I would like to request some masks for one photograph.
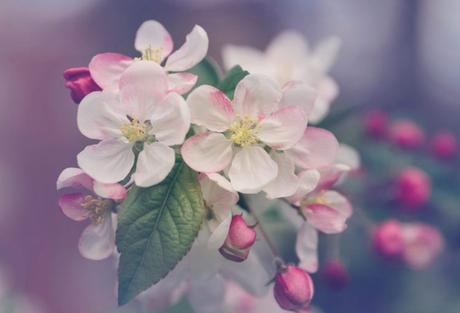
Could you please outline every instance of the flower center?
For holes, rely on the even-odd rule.
[[[127,138],[129,142],[134,142],[145,141],[148,137],[149,136],[148,132],[150,127],[147,123],[141,122],[140,121],[136,119],[132,119],[130,123],[125,123],[127,124],[122,125],[121,130],[122,135],[126,138]]]
[[[156,48],[148,47],[144,52],[141,58],[143,59],[141,60],[152,61],[153,61],[157,63],[160,63],[162,54],[162,48]]]
[[[230,139],[236,144],[243,147],[254,144],[258,142],[256,134],[258,124],[258,120],[254,118],[247,116],[239,117],[231,124],[229,129],[230,131]]]
[[[106,214],[111,208],[113,204],[113,201],[108,199],[103,199],[89,195],[85,197],[83,203],[80,205],[89,212],[89,218],[93,224],[98,225],[102,223],[104,219]]]

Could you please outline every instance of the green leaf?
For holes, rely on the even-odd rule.
[[[212,58],[207,57],[198,64],[191,69],[186,72],[188,72],[198,76],[199,77],[195,88],[199,86],[204,84],[213,86],[217,86],[219,83],[221,70],[219,68],[216,62]]]
[[[159,184],[148,188],[133,187],[123,204],[123,208],[119,215],[116,242],[118,250],[121,254],[118,273],[119,279],[119,286],[118,301],[120,305],[126,304],[137,295],[159,281],[169,273],[189,250],[200,229],[204,214],[204,205],[201,191],[196,174],[179,157],[173,169],[167,178]]]
[[[236,87],[236,86],[245,76],[249,74],[249,72],[245,70],[240,66],[236,65],[228,71],[223,80],[219,83],[217,87],[222,91],[231,99],[233,98],[234,91]]]

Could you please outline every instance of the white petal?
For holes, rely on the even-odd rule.
[[[161,49],[161,58],[160,62],[173,51],[173,41],[170,35],[167,31],[162,24],[154,20],[150,20],[144,22],[139,28],[136,35],[135,42],[135,47],[139,52],[143,53],[150,48],[154,49],[158,48]]]
[[[103,223],[96,225],[91,224],[84,230],[80,238],[79,245],[79,250],[83,257],[93,260],[101,260],[111,256],[113,254],[115,247],[115,231],[113,227],[112,219],[110,213],[104,217]]]
[[[143,151],[141,151],[138,157],[135,173],[133,175],[136,185],[142,187],[148,187],[159,183],[167,177],[174,165],[175,161],[175,153],[173,149],[161,143],[152,143],[150,144],[145,144]]]
[[[232,214],[230,209],[227,213],[227,217],[221,222],[211,231],[211,235],[209,238],[208,244],[208,248],[212,250],[212,249],[216,250],[220,248],[224,243],[227,237],[231,222],[232,218]]]
[[[330,110],[330,105],[331,103],[320,95],[319,94],[315,101],[312,111],[310,113],[309,118],[309,122],[316,124],[320,122],[326,117]]]
[[[272,40],[266,51],[267,55],[272,62],[277,62],[278,64],[282,64],[288,62],[298,66],[307,58],[308,54],[308,45],[304,35],[295,31],[289,30],[281,33]]]
[[[56,186],[57,190],[65,188],[84,188],[88,190],[92,190],[93,184],[93,179],[79,168],[65,168],[60,174],[57,180]]]
[[[228,129],[235,116],[230,100],[226,96],[223,92],[211,86],[203,85],[193,91],[187,98],[187,103],[190,107],[192,118],[192,122],[200,126],[203,126],[212,131],[222,132]]]
[[[288,199],[291,203],[295,203],[297,204],[307,195],[314,190],[318,185],[320,181],[321,176],[318,170],[312,169],[314,170],[304,170],[298,174],[299,182],[299,186],[295,193]]]
[[[304,111],[307,116],[311,113],[314,107],[315,101],[318,95],[316,90],[309,84],[297,81],[289,81],[283,88],[283,94],[280,102],[281,106],[300,106]]]
[[[232,143],[230,140],[226,139],[224,135],[219,133],[214,133],[207,132],[192,136],[186,140],[181,149],[181,153],[185,162],[192,168],[197,171],[210,173],[213,172],[218,172],[226,168],[230,162],[233,156],[232,147]]]
[[[274,73],[273,68],[269,62],[267,62],[264,53],[251,47],[237,46],[229,45],[223,46],[222,55],[224,65],[227,70],[239,64],[243,69],[248,71],[254,74],[262,74],[273,77]]]
[[[318,234],[316,230],[311,226],[310,226],[308,222],[304,222],[304,223],[298,232],[296,242],[296,253],[300,261],[299,264],[300,267],[310,273],[315,273],[318,269],[318,254],[317,250],[318,246]]]
[[[232,207],[236,204],[239,198],[237,193],[233,190],[229,190],[227,185],[228,181],[224,178],[218,174],[213,173],[209,174],[204,173],[199,176],[199,180],[204,200],[209,207],[220,207],[227,208],[226,212],[230,212]],[[215,180],[217,175],[218,176],[223,179],[217,183]],[[221,186],[224,184],[224,187]]]
[[[307,124],[307,120],[303,110],[299,107],[288,106],[290,107],[284,107],[265,118],[259,123],[257,130],[257,137],[263,142],[275,149],[284,150],[291,148],[301,139],[305,131]]]
[[[78,108],[77,119],[77,124],[79,129],[82,134],[89,138],[102,140],[103,139],[120,137],[122,124],[129,123],[129,121],[117,95],[113,93],[102,91],[104,92],[94,92],[88,95],[83,99]]]
[[[279,108],[279,104],[282,94],[279,85],[273,80],[267,76],[254,74],[249,74],[237,84],[234,95],[233,106],[234,112],[243,116],[248,116],[257,117],[275,112]]]
[[[315,48],[312,54],[312,57],[315,63],[324,73],[330,70],[335,61],[340,48],[341,42],[340,38],[336,37],[329,37],[319,43]]]
[[[209,40],[206,32],[201,26],[195,25],[191,32],[186,36],[186,42],[176,51],[170,55],[166,62],[165,68],[169,71],[184,71],[191,68],[197,64],[206,56],[208,49]]]
[[[134,163],[134,154],[132,150],[132,145],[116,140],[107,140],[99,142],[99,144],[87,146],[83,151],[78,154],[77,158],[79,166],[92,177],[98,181],[104,183],[115,183],[124,179],[129,173]]]
[[[278,166],[275,161],[273,161],[266,151],[262,148],[258,146],[247,146],[249,147],[242,148],[234,157],[228,173],[231,183],[235,190],[246,193],[257,193],[266,185],[276,178],[278,171]]]
[[[168,74],[168,87],[170,92],[175,92],[180,94],[184,94],[190,91],[195,85],[198,79],[198,76],[190,73],[175,73],[171,74]]]
[[[225,281],[220,275],[216,275],[209,280],[199,281],[195,281],[191,283],[190,287],[189,296],[189,300],[191,305],[195,312],[200,313],[211,313],[222,312],[224,303],[225,293]]]
[[[146,61],[136,61],[122,74],[120,81],[120,93],[121,101],[132,118],[135,118],[141,121],[144,121],[150,118],[153,109],[153,105],[158,103],[166,96],[168,89],[167,75],[162,67],[154,62]]]
[[[270,155],[277,164],[278,166],[278,173],[277,177],[266,186],[262,189],[267,193],[267,197],[272,199],[276,198],[287,197],[293,195],[299,187],[299,180],[295,173],[295,167],[294,162],[287,157],[284,153],[280,153],[272,152]]]
[[[190,127],[190,111],[183,97],[175,93],[169,93],[160,104],[155,105],[153,114],[151,118],[152,126],[152,131],[158,141],[168,146],[182,144]]]
[[[121,54],[113,53],[105,53],[94,56],[89,64],[89,68],[91,76],[93,79],[103,90],[115,92],[119,90],[119,86],[120,78],[122,74],[128,67],[134,61],[129,57]]]
[[[344,144],[339,144],[339,148],[337,153],[336,164],[340,164],[346,166],[351,170],[355,170],[359,168],[361,163],[360,156],[356,149],[348,145]]]

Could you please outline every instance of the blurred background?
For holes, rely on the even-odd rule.
[[[207,29],[210,39],[210,56],[221,62],[221,47],[228,43],[254,46],[263,49],[276,34],[285,29],[299,30],[313,43],[326,36],[338,35],[344,43],[332,73],[342,90],[334,105],[338,109],[353,106],[379,107],[394,114],[408,116],[416,120],[428,131],[443,128],[459,136],[460,90],[460,1],[454,0],[385,0],[162,0],[0,0],[0,140],[3,144],[0,155],[0,262],[3,272],[7,273],[9,289],[28,296],[35,305],[28,313],[105,313],[115,309],[114,283],[115,278],[113,261],[94,262],[83,259],[77,251],[78,238],[84,226],[67,219],[58,208],[55,181],[62,168],[76,165],[76,155],[87,143],[76,127],[76,106],[70,99],[68,90],[64,88],[62,73],[67,67],[86,66],[94,54],[111,51],[135,56],[133,44],[135,31],[144,20],[155,19],[163,23],[179,46],[195,23]],[[354,312],[394,312],[403,313],[460,312],[458,274],[451,275],[458,266],[452,259],[448,263],[420,273],[390,271],[381,276],[382,265],[368,256],[359,262],[357,257],[350,259],[351,284],[343,293],[334,294],[320,288],[315,302],[325,313]],[[342,254],[363,255],[355,250],[368,248],[364,239],[357,245],[351,235],[349,245],[343,240]],[[361,127],[355,123],[348,127]]]

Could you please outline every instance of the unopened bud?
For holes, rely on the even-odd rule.
[[[417,168],[407,168],[400,173],[395,182],[395,195],[398,201],[399,201],[407,208],[413,210],[417,209],[426,203],[431,195],[431,183],[429,178],[425,172]]]
[[[423,144],[425,140],[425,136],[423,131],[418,125],[413,122],[409,120],[400,120],[393,123],[390,128],[390,139],[394,144],[404,148],[413,149],[419,148]]]
[[[441,132],[433,137],[431,144],[432,151],[435,157],[442,159],[448,159],[453,158],[457,154],[458,150],[458,146],[456,137],[452,133],[448,132]]]
[[[91,77],[89,69],[85,67],[81,67],[77,68],[71,68],[67,69],[64,73],[64,78],[66,81],[65,86],[71,90],[71,97],[74,102],[78,104],[88,94],[94,91],[100,91],[101,89]]]
[[[337,291],[345,288],[348,283],[348,279],[349,279],[347,271],[343,263],[338,260],[331,260],[326,263],[322,272],[322,277],[325,283],[329,288]]]
[[[398,259],[401,257],[404,250],[404,241],[401,223],[395,220],[389,220],[377,226],[373,234],[373,246],[377,253],[384,257],[392,259]]]
[[[252,227],[247,225],[245,221],[241,215],[236,215],[232,217],[232,218],[227,237],[223,245],[219,250],[222,255],[226,258],[233,261],[238,262],[244,261],[248,257],[250,249],[254,243],[256,239],[256,232]]]
[[[292,265],[288,265],[280,269],[275,278],[274,296],[279,305],[282,309],[297,312],[307,310],[313,297],[314,289],[313,282],[309,274],[300,268]]]
[[[383,111],[378,109],[376,109],[367,113],[364,118],[364,128],[366,133],[370,136],[376,138],[381,138],[385,136],[387,132],[388,124],[388,118],[387,114]]]

